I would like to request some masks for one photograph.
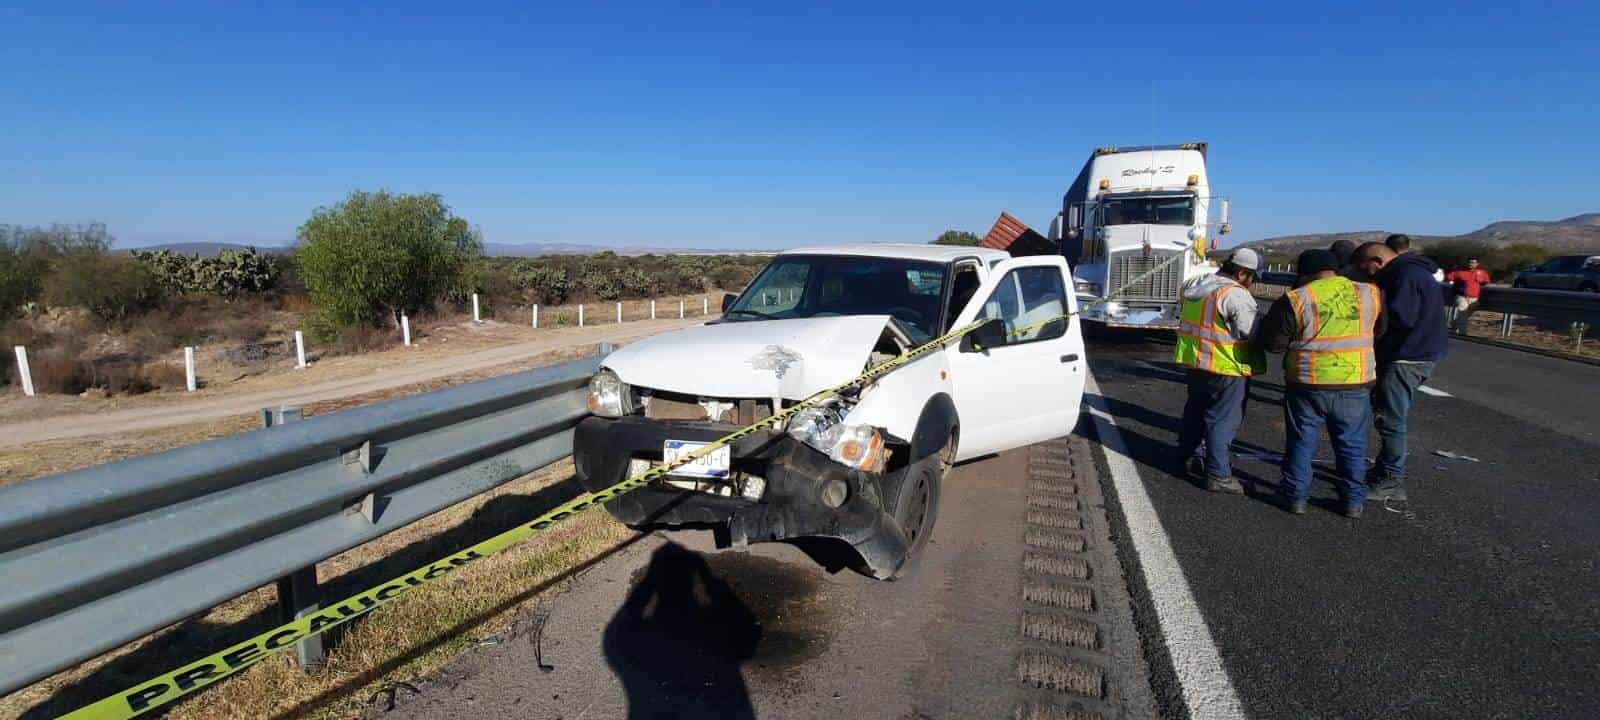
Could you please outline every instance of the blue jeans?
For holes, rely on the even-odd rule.
[[[1231,477],[1230,447],[1241,423],[1248,385],[1248,378],[1219,375],[1192,369],[1188,377],[1188,394],[1184,409],[1179,438],[1180,458],[1185,459],[1195,454],[1203,439],[1206,445],[1205,462],[1207,475],[1216,478]]]
[[[1435,366],[1433,362],[1416,363],[1389,363],[1378,368],[1378,382],[1372,397],[1375,427],[1381,442],[1376,470],[1381,480],[1397,482],[1404,479],[1407,450],[1407,419],[1417,388],[1426,382]]]
[[[1364,480],[1366,465],[1365,451],[1368,424],[1371,418],[1371,402],[1369,389],[1323,389],[1292,383],[1287,385],[1284,406],[1287,445],[1282,466],[1281,494],[1291,501],[1303,501],[1308,497],[1312,475],[1312,461],[1323,426],[1327,426],[1336,461],[1339,494],[1347,504],[1358,505],[1364,502],[1367,490]]]

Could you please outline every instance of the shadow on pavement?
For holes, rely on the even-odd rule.
[[[603,649],[608,663],[622,682],[628,699],[628,719],[639,720],[698,717],[737,719],[756,717],[740,666],[755,655],[763,630],[756,616],[698,554],[671,542],[658,549],[604,632]]]

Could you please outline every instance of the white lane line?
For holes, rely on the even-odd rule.
[[[1118,496],[1127,524],[1133,548],[1139,559],[1145,586],[1151,598],[1190,716],[1194,718],[1242,719],[1246,717],[1235,688],[1227,675],[1208,627],[1205,623],[1159,518],[1145,490],[1134,462],[1129,456],[1114,419],[1106,409],[1098,384],[1091,371],[1087,376],[1087,389],[1093,398],[1086,397],[1100,443],[1104,449],[1113,487]]]
[[[1419,391],[1425,394],[1436,397],[1454,397],[1451,393],[1426,385],[1420,385],[1418,388]]]

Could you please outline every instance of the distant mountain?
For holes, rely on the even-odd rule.
[[[227,250],[242,250],[248,246],[244,244],[213,242],[182,242],[153,245],[133,248],[117,248],[117,252],[127,252],[133,250],[168,250],[176,254],[208,256],[213,256]],[[269,246],[255,245],[256,250],[264,254],[290,254],[293,248],[285,246]]]
[[[1451,236],[1411,235],[1414,244],[1422,246],[1450,240],[1474,241],[1496,246],[1526,243],[1539,245],[1559,254],[1572,253],[1600,252],[1600,213],[1588,213],[1554,221],[1499,221],[1469,233]],[[1281,236],[1247,244],[1252,247],[1263,248],[1282,254],[1294,254],[1309,248],[1324,248],[1341,239],[1347,239],[1359,245],[1364,242],[1384,239],[1389,233],[1404,231],[1372,230],[1366,231]]]

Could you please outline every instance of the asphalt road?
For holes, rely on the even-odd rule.
[[[1181,478],[1174,450],[1184,394],[1183,373],[1170,363],[1171,344],[1134,334],[1097,341],[1089,353],[1102,396],[1094,399],[1113,415],[1228,675],[1248,717],[1453,718],[1600,717],[1600,574],[1595,566],[1600,540],[1600,447],[1594,390],[1600,387],[1600,368],[1458,341],[1427,386],[1448,395],[1419,395],[1412,417],[1409,503],[1369,506],[1365,518],[1351,521],[1335,513],[1332,486],[1320,478],[1309,515],[1292,517],[1260,497],[1214,495]],[[1256,383],[1240,442],[1235,475],[1270,494],[1279,476],[1270,453],[1282,451],[1281,383],[1275,376]],[[1163,716],[1183,717],[1182,679],[1163,658],[1165,639],[1152,611],[1149,587],[1134,583],[1136,611]],[[1434,450],[1473,456],[1478,462],[1446,459]],[[1331,458],[1325,439],[1319,458]]]
[[[1077,437],[958,466],[945,481],[939,516],[927,552],[908,577],[884,584],[846,570],[829,572],[827,554],[778,543],[714,552],[708,532],[652,534],[583,575],[565,592],[523,618],[515,634],[479,647],[416,685],[421,692],[399,694],[396,708],[373,716],[435,718],[894,718],[917,719],[989,717],[1070,718],[1151,716],[1153,710],[1119,566],[1111,552],[1089,442]]]

